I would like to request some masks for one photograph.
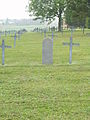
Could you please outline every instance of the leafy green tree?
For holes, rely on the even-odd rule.
[[[88,0],[87,7],[88,5],[88,17],[90,17],[90,0]]]
[[[85,23],[88,12],[87,1],[88,0],[67,0],[67,4],[65,12],[66,20],[67,24],[70,25],[77,26],[78,27],[82,26],[85,27]]]
[[[90,0],[88,0],[88,27],[90,30]]]
[[[58,20],[58,31],[61,31],[61,27],[62,15],[65,8],[65,1],[67,0],[29,0],[29,11],[30,15],[32,15],[36,17],[35,19],[42,19],[43,21],[47,20],[45,21],[49,21],[52,22],[57,16]]]
[[[88,19],[88,29],[90,29],[90,16]]]
[[[29,0],[29,11],[30,15],[36,16],[35,17],[35,19],[40,19],[44,21],[46,21],[44,20],[48,21],[52,22],[57,16],[58,20],[58,31],[61,31],[61,25],[62,19],[62,15],[65,14],[67,24],[69,25],[78,26],[85,26],[85,20],[87,16],[88,10],[87,6],[88,0]]]

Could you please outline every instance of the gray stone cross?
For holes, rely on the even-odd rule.
[[[1,32],[0,34],[0,40],[1,38]]]
[[[14,40],[14,49],[16,46],[16,41],[17,35],[16,37],[16,33],[15,31]]]
[[[9,46],[5,45],[5,43],[3,39],[2,42],[2,46],[1,44],[0,48],[2,48],[2,65],[4,65],[5,53],[5,48],[11,48],[11,46]]]
[[[53,40],[53,39],[56,35],[56,37],[58,36],[53,33],[53,31],[51,35],[49,35],[51,34],[47,35],[52,37],[52,42]]]
[[[46,29],[44,29],[44,38],[46,38]]]
[[[80,46],[80,44],[78,43],[73,43],[72,40],[72,35],[70,38],[70,43],[67,43],[63,42],[63,45],[68,46],[70,46],[69,57],[69,64],[73,63],[72,62],[72,46]]]
[[[21,34],[22,33],[18,32],[18,40],[20,40]]]

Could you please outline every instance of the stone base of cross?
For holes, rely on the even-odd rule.
[[[11,48],[11,46],[9,46],[5,45],[5,43],[3,39],[2,41],[2,46],[1,44],[0,48],[2,48],[2,65],[4,65],[4,60],[5,62],[4,58],[5,60],[5,48]]]
[[[72,37],[70,37],[70,43],[65,42],[67,43],[63,42],[63,45],[68,46],[70,47],[69,52],[69,64],[73,63],[72,62],[72,46],[80,46],[80,44],[78,43],[72,43]]]

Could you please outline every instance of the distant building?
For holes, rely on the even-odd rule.
[[[68,25],[66,23],[65,18],[63,18],[63,22],[62,23],[63,29],[67,29],[68,27]]]

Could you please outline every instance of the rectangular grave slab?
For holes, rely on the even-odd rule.
[[[42,64],[53,64],[53,41],[51,39],[47,38],[46,37],[43,41],[42,50]]]

